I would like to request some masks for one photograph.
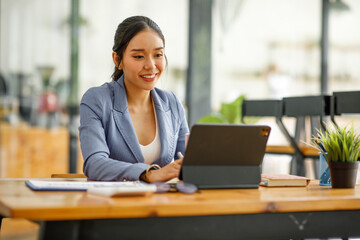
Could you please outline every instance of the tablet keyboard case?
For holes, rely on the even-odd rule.
[[[200,188],[257,188],[261,179],[261,165],[265,151],[266,145],[270,132],[270,127],[262,125],[237,125],[233,124],[229,125],[221,124],[197,124],[192,127],[188,145],[186,150],[180,175],[180,179],[195,184]]]

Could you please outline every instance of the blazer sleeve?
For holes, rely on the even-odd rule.
[[[122,159],[113,159],[109,157],[110,153],[106,138],[106,119],[110,117],[110,113],[112,109],[111,100],[106,99],[111,97],[111,95],[106,89],[100,87],[89,89],[82,98],[80,105],[80,122],[79,133],[82,153],[84,158],[84,164],[83,169],[84,173],[89,179],[96,180],[105,180],[110,181],[115,180],[119,181],[126,180],[139,180],[140,175],[147,169],[149,165],[144,163],[132,163],[128,161],[122,161]]]

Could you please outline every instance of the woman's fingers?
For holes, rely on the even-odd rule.
[[[180,168],[181,170],[182,159],[179,159],[169,164],[158,170],[153,170],[148,173],[149,181],[152,182],[167,181],[171,179],[179,176]]]
[[[181,166],[183,161],[183,158],[181,158],[176,160],[172,163],[175,163]]]
[[[148,173],[149,181],[152,182],[167,181],[173,178],[178,177],[180,172],[183,160],[183,158],[179,158],[181,159],[178,159],[169,164],[158,170],[153,170]]]

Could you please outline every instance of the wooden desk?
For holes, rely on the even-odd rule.
[[[281,154],[295,154],[295,150],[294,148],[290,146],[276,145],[267,145],[266,148],[266,153]],[[299,148],[305,158],[319,158],[319,151],[316,149],[310,146],[300,146]]]
[[[39,222],[41,227],[40,232],[40,239],[212,239],[281,239],[316,238],[360,236],[360,185],[355,189],[332,189],[328,187],[319,187],[316,182],[305,188],[273,188],[212,190],[203,190],[199,193],[188,195],[177,193],[154,194],[147,197],[134,197],[112,198],[90,195],[85,192],[37,192],[29,189],[24,185],[24,180],[0,179],[0,213],[1,217],[24,218]]]

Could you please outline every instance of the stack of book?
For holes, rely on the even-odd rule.
[[[291,187],[297,186],[301,187],[302,186],[306,186],[309,184],[310,180],[309,178],[300,176],[284,174],[261,174],[261,181],[260,186],[271,187],[278,187],[293,186]]]

